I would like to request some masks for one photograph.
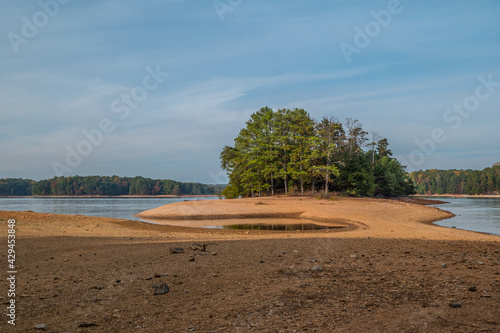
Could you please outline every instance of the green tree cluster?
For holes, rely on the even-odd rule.
[[[0,196],[27,196],[31,195],[31,187],[34,182],[33,180],[25,179],[18,179],[9,178],[5,179],[0,179]]]
[[[98,176],[73,176],[69,177],[59,177],[38,181],[19,179],[0,179],[0,195],[5,196],[24,196],[35,195],[39,196],[50,195],[78,196],[83,195],[118,196],[123,195],[211,195],[220,193],[225,186],[219,185],[208,185],[197,183],[186,183],[169,180],[153,179],[141,177]]]
[[[229,184],[222,193],[227,199],[242,196],[252,196],[273,195],[278,192],[287,194],[299,192],[303,194],[307,191],[316,192],[319,188],[326,196],[331,190],[354,196],[370,196],[374,195],[397,196],[413,193],[413,187],[403,167],[392,155],[386,139],[375,140],[375,135],[372,143],[368,143],[368,134],[357,120],[349,119],[343,124],[332,117],[323,117],[320,121],[316,121],[303,109],[280,109],[275,111],[266,106],[253,114],[234,140],[234,146],[225,146],[220,154],[221,166],[229,175]],[[370,145],[372,150],[366,150]]]
[[[500,163],[498,162],[491,167],[486,168],[482,170],[438,170],[434,169],[423,171],[422,170],[410,173],[410,177],[414,184],[418,194],[465,194],[469,195],[492,194],[500,194]]]

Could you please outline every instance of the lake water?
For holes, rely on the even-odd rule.
[[[25,211],[29,210],[34,212],[60,214],[79,215],[85,215],[107,217],[135,220],[141,220],[133,216],[143,211],[176,202],[196,200],[211,200],[218,199],[218,197],[193,197],[171,198],[55,198],[33,197],[25,197],[21,198],[0,198],[0,210],[15,211]]]
[[[458,216],[453,218],[436,222],[436,224],[443,226],[488,233],[498,235],[500,235],[500,198],[477,198],[433,197],[427,197],[430,199],[437,199],[448,202],[447,204],[433,205],[433,207],[449,211]]]
[[[23,198],[0,198],[0,210],[23,211],[30,211],[46,213],[78,215],[86,215],[138,220],[134,215],[146,210],[177,202],[196,200],[217,200],[217,197],[160,198],[55,198],[25,197]],[[439,225],[500,235],[500,198],[464,198],[440,197],[439,199],[450,203],[434,206],[451,212],[458,216],[435,223]]]

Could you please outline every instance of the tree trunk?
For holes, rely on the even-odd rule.
[[[315,181],[314,176],[311,177],[312,181],[312,193],[314,196],[315,192]]]
[[[300,180],[301,186],[301,193],[303,196],[304,192],[304,188],[303,184],[304,182],[302,174],[303,168],[302,162],[300,166],[301,176]],[[301,163],[302,161],[302,156],[301,158]]]
[[[273,178],[273,174],[271,171],[271,196],[274,196],[274,183]]]
[[[328,194],[328,188],[329,178],[329,174],[327,173],[325,177],[325,196],[329,195]]]
[[[288,192],[287,175],[287,165],[285,161],[283,164],[284,173],[285,171],[284,178],[285,194],[289,193]]]
[[[287,178],[286,173],[284,177],[285,190],[285,194],[289,193],[288,192],[287,183]]]

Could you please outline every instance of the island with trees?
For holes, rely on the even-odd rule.
[[[326,197],[332,191],[338,192],[351,196],[369,196],[380,195],[390,197],[414,194],[413,185],[400,162],[393,157],[387,140],[374,133],[369,138],[369,133],[364,130],[358,120],[348,119],[343,123],[332,117],[324,117],[317,122],[303,109],[280,109],[275,111],[266,106],[253,114],[234,140],[234,146],[225,146],[220,155],[221,167],[228,172],[229,182],[223,193],[226,198],[230,198],[281,194],[314,193],[319,192]]]

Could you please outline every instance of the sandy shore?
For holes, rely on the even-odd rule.
[[[250,220],[267,218],[281,224],[294,223],[301,219],[305,223],[316,222],[338,226],[348,226],[356,230],[336,235],[336,237],[349,238],[361,238],[372,237],[379,238],[451,240],[477,240],[492,241],[499,240],[499,237],[435,226],[433,222],[453,217],[454,215],[440,209],[412,203],[422,200],[391,200],[375,199],[339,198],[335,200],[320,200],[308,197],[267,197],[265,198],[250,198],[230,200],[196,201],[170,204],[143,212],[137,215],[141,218],[159,223],[181,226],[197,227],[219,225],[246,224]],[[426,204],[432,201],[422,201]]]
[[[0,212],[0,231],[7,236],[7,219],[16,219],[17,323],[15,330],[7,324],[6,316],[0,323],[0,331],[34,331],[36,324],[47,324],[47,331],[60,332],[313,332],[494,332],[500,329],[500,237],[434,226],[432,222],[450,215],[435,208],[390,200],[344,199],[333,201],[302,198],[261,198],[229,201],[183,202],[154,211],[155,217],[182,218],[178,223],[199,223],[203,217],[214,221],[277,217],[308,220],[346,226],[346,230],[298,231],[254,231],[198,228],[153,224],[106,218],[15,212]],[[171,290],[165,295],[154,295],[154,286],[166,282]],[[8,300],[6,279],[2,279],[0,299],[5,307]],[[170,254],[171,247],[184,247],[184,253]],[[0,237],[0,248],[7,249],[5,237]],[[193,244],[205,244],[205,252],[197,249]],[[2,265],[7,265],[6,249],[2,257]],[[452,308],[449,303],[460,303],[461,307]]]

